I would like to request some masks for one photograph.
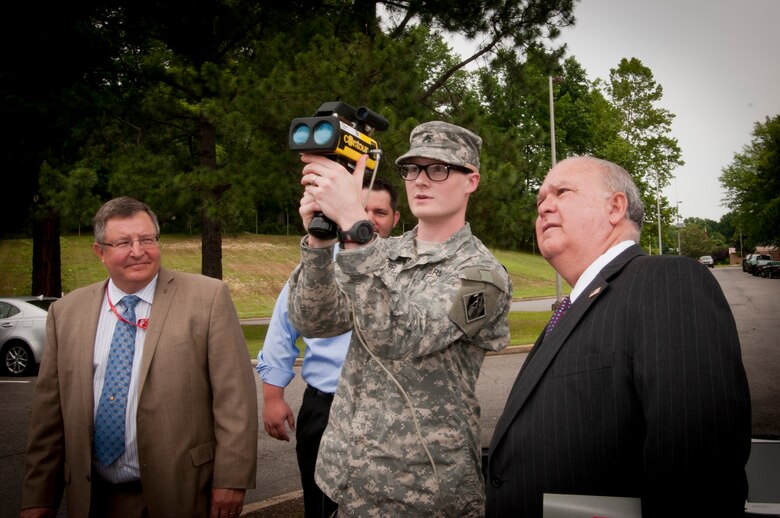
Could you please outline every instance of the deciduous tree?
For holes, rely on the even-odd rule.
[[[661,194],[661,190],[668,185],[676,167],[684,164],[676,138],[671,136],[671,124],[675,115],[658,105],[663,95],[663,87],[656,82],[650,69],[642,64],[637,58],[623,58],[616,68],[610,70],[609,82],[604,85],[607,96],[620,115],[622,123],[620,133],[628,144],[618,163],[632,173],[646,205],[646,224],[643,230],[643,241],[653,242],[652,237],[658,228],[659,222],[662,229],[667,228],[674,211],[669,206],[668,202]],[[668,241],[670,236],[664,236],[663,240]]]
[[[780,114],[771,118],[767,117],[764,122],[755,124],[752,141],[734,156],[733,162],[723,170],[719,180],[726,191],[726,204],[735,212],[737,222],[745,235],[749,250],[758,245],[780,245]]]

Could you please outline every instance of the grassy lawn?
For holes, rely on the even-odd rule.
[[[232,297],[240,318],[270,317],[278,293],[299,259],[300,236],[278,236],[244,234],[223,239],[223,278],[230,288]],[[513,282],[513,299],[555,296],[555,272],[541,256],[501,250],[491,250],[506,268]],[[61,237],[62,276],[63,290],[67,293],[77,288],[106,278],[105,269],[92,251],[93,238],[91,233],[79,236],[71,235]],[[0,296],[31,294],[32,239],[0,239]],[[163,266],[172,270],[199,273],[201,268],[201,236],[179,235],[164,235],[160,241]],[[511,345],[525,345],[533,342],[550,317],[551,312],[529,313],[512,312],[510,316]],[[251,357],[256,357],[265,336],[266,326],[244,326]]]
[[[543,328],[551,317],[552,311],[546,312],[509,312],[510,336],[510,346],[523,345],[529,345],[533,344]],[[262,347],[266,335],[267,329],[267,325],[244,325],[243,329],[251,359],[255,359]],[[303,351],[304,343],[299,339],[297,344],[300,350]]]
[[[229,285],[234,303],[241,318],[270,316],[277,295],[292,270],[298,262],[300,237],[245,235],[237,237],[224,237],[223,242],[223,279]],[[62,276],[63,289],[66,293],[74,289],[106,278],[106,272],[90,247],[95,239],[90,235],[77,236],[65,236],[61,238]],[[0,239],[0,295],[16,295],[31,294],[32,239]],[[165,235],[160,240],[163,265],[168,269],[196,273],[201,272],[201,244],[199,236]]]

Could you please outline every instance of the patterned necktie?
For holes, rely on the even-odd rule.
[[[123,318],[126,322],[121,319],[117,322],[110,348],[107,369],[105,374],[104,383],[95,420],[94,443],[95,454],[101,465],[107,466],[114,462],[125,450],[125,419],[128,393],[135,349],[136,325],[127,322],[136,322],[135,307],[140,300],[136,295],[124,296],[120,302],[125,308]]]
[[[569,307],[571,303],[570,297],[566,296],[561,301],[561,302],[555,310],[546,328],[545,333],[545,338],[557,324],[563,315]]]

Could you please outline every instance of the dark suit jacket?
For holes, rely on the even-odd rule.
[[[644,518],[655,516],[739,516],[748,493],[744,467],[749,454],[751,435],[750,398],[734,319],[720,287],[707,268],[690,259],[668,256],[647,256],[635,244],[609,263],[571,306],[558,325],[544,341],[539,337],[517,377],[490,444],[487,471],[487,516],[542,517],[543,493],[641,497]]]
[[[208,516],[211,487],[253,488],[255,484],[258,418],[254,373],[240,326],[227,286],[220,281],[199,275],[162,270],[159,274],[141,361],[137,423],[137,442],[143,492],[151,517]],[[21,507],[58,506],[63,490],[67,490],[68,517],[87,517],[89,513],[92,470],[93,402],[93,353],[99,314],[104,295],[105,281],[73,291],[50,307],[47,325],[47,341],[38,379],[29,436]]]

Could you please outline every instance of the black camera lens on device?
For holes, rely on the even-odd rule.
[[[358,120],[369,126],[379,131],[383,131],[389,128],[389,121],[384,117],[364,106],[362,106],[356,109],[356,116]]]

